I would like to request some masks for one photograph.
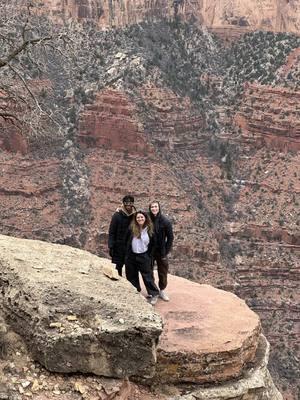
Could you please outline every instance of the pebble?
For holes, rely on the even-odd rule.
[[[39,384],[37,379],[35,379],[32,385],[31,390],[34,392],[39,390],[40,388]]]
[[[77,317],[74,315],[68,315],[67,318],[68,321],[77,321]]]
[[[49,327],[52,328],[61,328],[62,327],[62,323],[58,322],[53,322],[49,324]]]

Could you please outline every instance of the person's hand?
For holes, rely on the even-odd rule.
[[[109,254],[112,259],[113,256],[113,250],[111,247],[109,250]]]

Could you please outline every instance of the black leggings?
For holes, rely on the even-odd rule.
[[[139,253],[141,254],[134,253],[130,253],[126,261],[125,265],[126,277],[129,282],[140,292],[141,290],[139,279],[139,272],[141,273],[144,284],[149,295],[155,296],[159,294],[159,290],[154,281],[152,272],[151,263],[151,259],[147,253]]]

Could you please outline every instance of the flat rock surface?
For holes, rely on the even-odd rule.
[[[156,345],[162,329],[161,318],[126,279],[115,280],[108,277],[114,275],[109,272],[113,267],[109,260],[103,259],[84,251],[66,246],[50,244],[45,242],[19,239],[0,235],[0,268],[1,304],[5,316],[12,328],[24,338],[34,358],[51,371],[62,372],[81,372],[114,377],[135,376],[150,377],[154,374],[156,358]]]
[[[159,341],[157,376],[160,381],[181,381],[201,383],[227,380],[241,375],[246,364],[254,360],[260,332],[260,321],[258,316],[250,310],[246,303],[235,295],[212,287],[208,285],[202,285],[177,277],[169,275],[168,293],[171,297],[171,302],[157,301],[156,309],[162,316],[164,323],[164,329]]]

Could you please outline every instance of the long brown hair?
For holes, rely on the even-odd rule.
[[[136,218],[138,214],[142,214],[145,218],[145,222],[142,228],[147,228],[147,231],[150,237],[153,235],[153,225],[151,220],[147,213],[144,211],[140,210],[135,213],[135,214],[130,225],[130,227],[134,236],[135,237],[140,238],[141,236],[140,226],[138,224],[136,220]]]

